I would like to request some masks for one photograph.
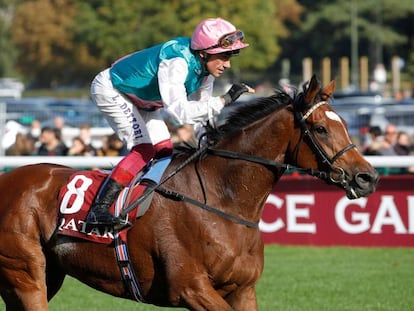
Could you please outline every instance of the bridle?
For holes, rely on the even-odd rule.
[[[297,122],[301,129],[301,137],[295,148],[295,163],[297,163],[297,159],[299,150],[299,146],[304,138],[308,139],[309,146],[311,147],[321,162],[322,165],[326,167],[325,180],[329,179],[333,183],[338,183],[342,185],[345,189],[349,189],[349,182],[347,181],[345,172],[343,168],[336,166],[334,166],[334,162],[339,158],[345,153],[351,149],[356,148],[355,144],[351,143],[346,146],[338,152],[331,158],[327,154],[317,141],[312,133],[306,124],[306,121],[313,112],[323,105],[328,104],[328,101],[321,101],[314,105],[303,115],[301,111],[295,110],[294,115],[296,124]],[[338,174],[337,178],[333,177]]]

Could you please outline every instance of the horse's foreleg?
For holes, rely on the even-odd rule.
[[[236,290],[226,297],[226,301],[232,306],[233,310],[240,311],[253,311],[258,310],[257,300],[255,288],[253,287],[250,287],[246,288],[241,288],[237,290]]]
[[[192,310],[197,311],[203,311],[208,310],[212,311],[216,310],[225,311],[230,311],[234,310],[218,293],[211,285],[207,277],[196,275],[191,280],[187,285],[181,288],[179,295],[180,304]]]
[[[44,294],[40,292],[32,292],[34,291],[26,292],[22,292],[19,290],[11,289],[7,292],[2,292],[1,294],[6,306],[6,311],[34,311],[38,310],[40,311],[44,311],[48,310],[47,300],[44,299]]]
[[[46,262],[40,244],[36,241],[14,232],[12,233],[2,232],[0,240],[0,245],[7,246],[0,249],[0,278],[1,282],[0,289],[2,296],[5,301],[7,310],[20,311],[43,311],[48,310],[47,292],[45,280],[45,270]]]

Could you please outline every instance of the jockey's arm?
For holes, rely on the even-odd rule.
[[[171,116],[183,124],[194,124],[205,121],[212,118],[222,110],[223,106],[223,101],[221,97],[214,97],[213,93],[214,77],[210,75],[206,77],[201,86],[197,91],[188,95],[184,84],[188,73],[188,67],[184,59],[180,58],[175,58],[167,60],[163,60],[159,66],[158,79],[160,92],[165,108]]]

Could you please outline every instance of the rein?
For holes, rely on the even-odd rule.
[[[281,168],[287,170],[294,169],[298,171],[303,172],[312,176],[320,178],[326,178],[327,176],[326,172],[313,169],[305,169],[288,164],[255,156],[250,155],[242,153],[209,147],[206,151],[210,154],[232,159],[245,160],[251,162],[260,164],[266,167],[270,170],[274,172],[276,168]]]
[[[176,201],[184,201],[190,203],[203,209],[210,212],[236,223],[244,225],[250,228],[258,228],[258,223],[249,221],[243,219],[229,214],[222,211],[218,209],[196,200],[171,190],[166,189],[162,187],[156,187],[155,191],[166,197]]]

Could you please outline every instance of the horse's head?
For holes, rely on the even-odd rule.
[[[332,95],[335,87],[334,80],[322,89],[314,75],[302,92],[295,96],[293,107],[295,118],[295,124],[296,130],[290,145],[289,157],[292,164],[304,168],[317,170],[323,172],[319,177],[329,183],[338,185],[345,190],[348,198],[353,199],[366,196],[375,191],[378,178],[378,173],[364,158],[350,139],[345,122],[329,105],[329,99]]]
[[[335,85],[333,81],[322,90],[317,80],[314,75],[302,92],[296,92],[292,96],[282,91],[276,91],[274,95],[258,99],[243,105],[236,104],[227,114],[221,125],[215,127],[207,126],[207,140],[216,146],[209,151],[223,157],[241,159],[246,161],[242,167],[238,161],[231,168],[246,170],[245,174],[257,173],[257,164],[268,167],[277,180],[288,165],[292,165],[324,180],[328,183],[337,185],[345,190],[348,198],[353,199],[369,195],[375,191],[378,175],[374,168],[367,162],[352,142],[348,134],[345,121],[329,107],[329,99],[333,93]],[[229,169],[231,165],[227,165],[225,169]],[[252,171],[247,171],[250,166]]]

